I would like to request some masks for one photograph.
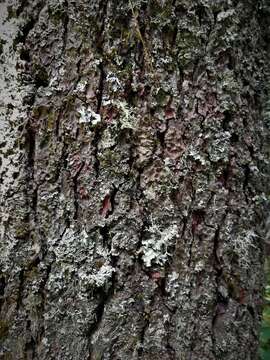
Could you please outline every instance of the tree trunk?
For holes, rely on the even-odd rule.
[[[263,111],[263,85],[266,81],[267,52],[263,6],[254,0],[148,0],[60,0],[7,1],[0,2],[1,32],[0,46],[2,67],[0,80],[1,102],[1,190],[0,355],[0,359],[102,359],[255,360],[257,356],[263,282],[264,216],[267,205],[267,154],[266,139],[270,132]]]

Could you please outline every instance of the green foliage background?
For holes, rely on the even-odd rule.
[[[260,356],[261,360],[270,360],[270,258],[268,257],[266,261],[266,266],[265,264],[266,270],[267,284],[265,292],[265,303],[264,307],[262,324],[261,328],[260,341],[261,346],[260,347]]]

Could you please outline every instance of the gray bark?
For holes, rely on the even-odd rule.
[[[132,0],[128,1],[98,0],[29,0],[0,1],[1,33],[0,115],[1,162],[0,359],[104,359],[255,360],[257,355],[263,284],[264,216],[267,210],[268,136],[267,109],[263,111],[267,78],[267,58],[266,15],[263,5],[257,1],[205,0]]]

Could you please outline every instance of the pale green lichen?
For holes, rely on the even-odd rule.
[[[148,231],[151,233],[150,238],[142,241],[142,247],[139,251],[143,254],[142,258],[146,267],[150,267],[154,263],[158,265],[164,266],[167,261],[171,255],[168,250],[169,246],[172,244],[172,240],[177,236],[178,230],[177,225],[173,224],[165,229],[161,229],[152,218],[151,220],[152,224]]]
[[[232,245],[233,251],[237,254],[239,263],[240,266],[245,269],[249,268],[250,264],[250,252],[252,248],[256,249],[257,247],[255,243],[256,239],[260,238],[259,237],[259,236],[255,234],[254,230],[246,230],[248,231],[244,231],[234,238],[232,238]]]
[[[228,161],[230,145],[230,139],[231,135],[230,132],[226,131],[221,133],[216,136],[216,138],[211,141],[209,148],[209,157],[212,162],[217,162],[222,160],[226,163]]]
[[[81,124],[89,124],[94,126],[101,122],[101,118],[100,114],[94,112],[90,107],[86,107],[82,106],[78,111],[79,115],[80,113],[79,122]]]
[[[111,86],[113,92],[117,92],[122,89],[122,86],[119,79],[118,78],[114,73],[110,72],[109,71],[106,77],[106,80]]]
[[[178,273],[174,271],[168,275],[168,279],[166,285],[166,291],[173,297],[177,294],[177,290],[180,286],[179,279],[179,273]]]
[[[79,277],[81,282],[87,283],[91,286],[98,287],[102,287],[112,278],[112,274],[116,271],[115,270],[112,266],[108,264],[105,264],[101,266],[101,268],[96,272],[88,276],[83,272],[79,272]]]
[[[121,129],[134,129],[137,127],[138,123],[135,116],[134,109],[130,106],[128,104],[125,100],[107,100],[103,101],[103,106],[107,106],[110,105],[114,106],[118,109],[119,113],[119,119],[118,119],[120,126]]]

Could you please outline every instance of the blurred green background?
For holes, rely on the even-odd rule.
[[[265,300],[261,330],[260,337],[260,354],[261,360],[270,360],[270,257],[267,257],[265,265],[266,277],[266,281],[267,285],[265,291]]]

